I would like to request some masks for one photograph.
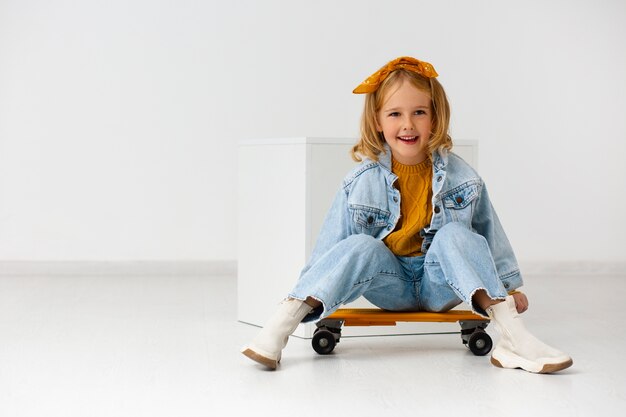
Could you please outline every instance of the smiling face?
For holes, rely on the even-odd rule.
[[[390,147],[394,159],[404,165],[415,165],[424,161],[428,156],[428,143],[430,139],[432,126],[432,118],[431,99],[430,95],[420,90],[405,78],[398,80],[399,86],[392,86],[380,109],[377,113],[376,127],[378,131],[383,133],[385,140]]]

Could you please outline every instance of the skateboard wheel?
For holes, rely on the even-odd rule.
[[[483,356],[487,354],[491,351],[493,343],[491,338],[486,332],[482,331],[475,331],[470,337],[468,341],[468,346],[472,353],[477,356]]]
[[[312,343],[313,348],[317,353],[322,355],[329,354],[333,351],[336,345],[335,335],[330,331],[322,328],[316,330],[313,336]]]

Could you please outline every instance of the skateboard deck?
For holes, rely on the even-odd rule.
[[[398,322],[449,322],[472,321],[490,321],[468,310],[452,310],[445,312],[438,313],[432,312],[397,312],[378,309],[362,308],[354,309],[340,309],[324,319],[326,320],[342,320],[344,326],[394,326]]]

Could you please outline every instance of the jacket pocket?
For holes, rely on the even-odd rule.
[[[469,185],[457,188],[445,194],[442,198],[443,204],[453,221],[463,222],[471,225],[471,220],[473,212],[472,208],[473,208],[472,202],[476,200],[479,195],[479,187],[475,184]]]
[[[388,226],[389,220],[391,213],[385,210],[373,207],[365,206],[354,204],[350,204],[349,208],[352,213],[352,217],[357,233],[365,233],[372,236],[376,236],[384,229]]]

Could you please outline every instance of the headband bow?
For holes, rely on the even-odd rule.
[[[391,61],[383,67],[370,76],[352,91],[356,94],[370,93],[376,91],[380,85],[389,75],[393,71],[401,68],[421,75],[427,78],[436,78],[438,75],[433,66],[429,63],[410,57],[401,57]]]

